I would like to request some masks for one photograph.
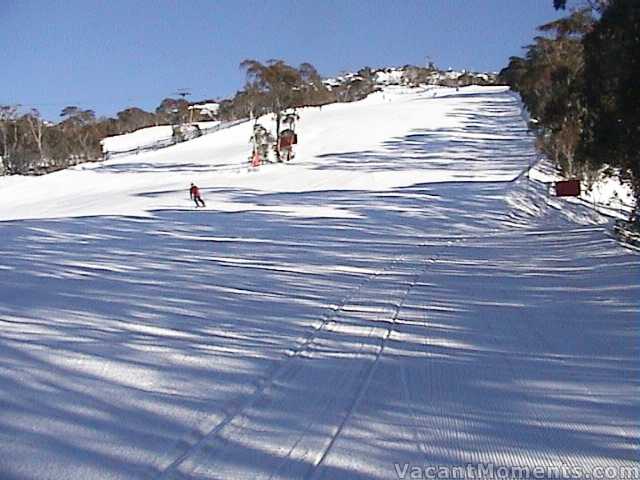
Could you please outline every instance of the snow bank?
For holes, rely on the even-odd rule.
[[[586,206],[601,215],[599,223],[608,223],[612,217],[627,219],[634,205],[633,191],[630,185],[622,183],[616,176],[607,175],[603,172],[589,185],[583,181],[581,190],[581,194],[579,198],[566,197],[561,200],[552,200],[557,204],[557,208],[562,209],[564,204],[578,204]],[[546,185],[548,202],[554,197],[553,184],[564,179],[560,173],[553,166],[550,161],[543,159],[530,170],[530,178]]]
[[[173,132],[171,125],[161,125],[163,126],[148,127],[129,133],[105,138],[101,141],[103,152],[122,152],[150,146],[159,142],[170,140]]]
[[[107,137],[101,141],[103,152],[125,152],[137,149],[143,149],[157,144],[170,143],[173,133],[173,127],[170,125],[161,125],[163,126],[146,127],[130,133],[115,136]],[[221,123],[217,121],[209,122],[194,122],[203,130],[214,128]]]

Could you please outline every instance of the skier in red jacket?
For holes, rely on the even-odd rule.
[[[197,208],[200,206],[205,207],[205,203],[202,198],[200,194],[199,188],[193,183],[191,183],[190,193],[190,197],[195,203]]]

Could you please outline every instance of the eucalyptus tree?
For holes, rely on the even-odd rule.
[[[269,60],[264,64],[256,60],[246,59],[239,66],[246,71],[247,81],[249,85],[253,85],[257,90],[263,94],[265,99],[271,110],[276,115],[276,138],[279,138],[283,110],[295,106],[301,88],[302,78],[300,71],[281,60]],[[279,151],[277,151],[277,155],[279,160]]]

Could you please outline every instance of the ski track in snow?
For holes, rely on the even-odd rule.
[[[364,101],[301,111],[299,151],[291,165],[267,165],[249,173],[246,164],[249,123],[160,151],[122,158],[37,178],[0,178],[0,360],[0,479],[399,479],[395,465],[455,467],[481,463],[501,467],[639,468],[639,331],[640,266],[637,253],[619,246],[608,235],[606,219],[583,205],[548,199],[545,186],[521,175],[536,156],[515,96],[500,88],[389,89]],[[197,212],[189,208],[184,189],[193,178],[199,183],[209,207]],[[16,194],[26,188],[34,194],[27,198]]]
[[[271,387],[276,379],[280,376],[285,376],[292,360],[301,355],[312,347],[313,342],[325,327],[332,322],[346,308],[347,302],[357,296],[365,285],[383,273],[389,266],[365,277],[352,293],[339,302],[340,304],[331,308],[318,325],[313,327],[309,335],[303,339],[295,349],[286,353],[286,359],[268,378],[261,380],[259,385],[254,394],[245,399],[242,404],[213,427],[191,444],[187,445],[183,453],[163,470],[159,478],[169,478],[175,475],[182,463],[191,455],[198,452],[203,448],[204,444],[242,414],[242,412],[254,404],[260,397],[267,394],[266,390]]]

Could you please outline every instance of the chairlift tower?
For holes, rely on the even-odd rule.
[[[173,95],[177,95],[181,97],[185,101],[188,96],[191,96],[191,90],[188,88],[178,88],[173,94]],[[179,123],[183,123],[184,118]],[[192,115],[192,111],[190,111],[190,116]],[[191,123],[191,117],[188,122]]]
[[[191,95],[191,93],[190,89],[186,88],[179,88],[181,89],[177,89],[175,93],[174,91],[174,94],[180,96],[184,99],[186,99],[186,97]]]

